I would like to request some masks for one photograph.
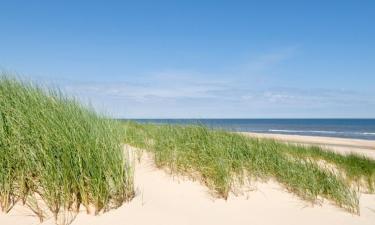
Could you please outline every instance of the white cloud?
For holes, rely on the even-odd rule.
[[[201,117],[281,117],[286,116],[293,117],[314,117],[316,111],[328,116],[332,114],[346,116],[367,106],[370,110],[375,110],[375,99],[371,97],[371,93],[364,93],[349,91],[329,89],[319,89],[313,88],[307,89],[271,87],[267,88],[247,87],[241,83],[227,82],[229,83],[206,80],[196,81],[193,75],[189,77],[157,76],[152,78],[148,84],[127,82],[102,84],[96,83],[89,83],[77,85],[72,84],[65,87],[68,92],[78,96],[86,102],[89,98],[94,106],[116,117]]]
[[[274,66],[287,60],[292,58],[296,53],[299,47],[295,46],[291,46],[289,47],[283,48],[276,51],[274,51],[258,55],[255,57],[250,58],[250,60],[246,63],[244,65],[243,69],[248,72],[256,72],[272,68]]]
[[[375,102],[374,93],[365,93],[346,90],[311,88],[274,87],[271,83],[258,82],[263,79],[270,68],[289,59],[295,55],[297,48],[292,47],[256,56],[235,70],[226,74],[211,74],[192,71],[166,70],[150,73],[140,76],[133,76],[116,82],[110,81],[104,83],[89,81],[79,83],[71,81],[58,81],[60,86],[70,94],[77,96],[85,102],[89,102],[100,111],[106,112],[113,116],[131,118],[139,117],[148,118],[154,117],[187,118],[196,117],[200,118],[215,117],[316,117],[324,116],[341,117],[371,117],[371,112],[375,112]]]

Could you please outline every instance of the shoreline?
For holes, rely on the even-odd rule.
[[[291,144],[295,144],[310,145],[319,146],[323,148],[328,150],[332,150],[339,153],[346,154],[354,153],[364,155],[371,158],[375,159],[375,141],[371,140],[353,139],[345,138],[314,136],[282,134],[258,133],[252,132],[235,132],[250,137],[272,139]]]
[[[234,187],[227,200],[213,196],[212,191],[199,180],[191,179],[183,175],[171,174],[168,170],[156,166],[155,161],[150,153],[125,144],[124,151],[126,157],[134,166],[134,187],[136,191],[135,196],[130,202],[126,202],[118,208],[96,216],[89,214],[82,208],[78,214],[73,213],[62,216],[61,220],[65,219],[73,225],[98,224],[121,224],[125,223],[135,225],[158,224],[162,225],[182,224],[186,225],[195,224],[199,225],[210,224],[224,225],[229,224],[241,224],[269,225],[277,223],[283,225],[297,225],[301,224],[314,225],[318,223],[330,225],[371,225],[375,219],[375,195],[362,192],[358,195],[359,210],[360,214],[352,214],[329,200],[319,197],[314,203],[301,198],[273,178],[265,180],[246,180],[242,186]],[[375,159],[375,141],[326,137],[274,134],[239,132],[239,134],[255,138],[267,138],[292,144],[305,145],[316,145],[343,154],[353,153],[360,154]],[[0,225],[22,224],[29,225],[36,224],[49,225],[56,224],[52,214],[46,214],[47,218],[43,223],[39,223],[39,219],[31,209],[18,202],[8,214],[0,213]]]

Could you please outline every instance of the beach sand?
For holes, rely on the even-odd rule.
[[[238,195],[231,194],[227,201],[212,197],[208,189],[197,181],[193,181],[180,177],[174,177],[163,170],[155,168],[152,160],[147,154],[143,154],[141,161],[134,160],[135,166],[135,178],[136,196],[132,201],[123,205],[119,208],[97,216],[88,215],[84,212],[78,214],[72,224],[76,225],[121,224],[138,225],[149,224],[160,225],[193,224],[197,225],[202,224],[206,225],[213,224],[217,225],[232,224],[240,225],[244,224],[261,225],[273,224],[292,225],[308,224],[331,225],[371,225],[375,224],[375,195],[361,194],[360,199],[360,215],[353,215],[325,201],[320,204],[312,205],[285,191],[281,186],[274,182],[260,183],[254,183],[245,187],[242,194]],[[320,144],[334,146],[336,150],[345,153],[358,149],[362,152],[370,155],[374,145],[366,141],[334,140],[330,138],[320,138],[312,137],[306,139],[306,143]],[[39,220],[30,210],[18,204],[9,214],[0,214],[0,225],[23,224],[39,224]],[[294,137],[265,135],[268,137],[301,143],[305,137]],[[54,219],[50,218],[41,224],[55,224]],[[343,145],[347,150],[339,150]],[[256,136],[260,134],[245,134]],[[126,147],[129,151],[132,147]]]
[[[239,133],[252,137],[273,139],[289,143],[308,145],[317,145],[327,149],[332,150],[336,152],[344,154],[348,154],[352,152],[357,154],[361,154],[371,158],[375,158],[375,141],[371,140],[349,139],[341,138],[310,136],[295,135],[275,134],[256,133],[244,132]]]

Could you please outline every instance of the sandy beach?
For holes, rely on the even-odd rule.
[[[166,172],[155,167],[152,160],[147,154],[143,154],[141,161],[135,160],[135,178],[136,196],[130,203],[126,203],[119,208],[97,216],[88,215],[84,212],[79,213],[73,221],[72,225],[97,224],[143,224],[171,224],[224,224],[279,224],[292,225],[307,224],[352,225],[356,224],[367,225],[374,224],[375,218],[375,195],[361,194],[360,199],[360,215],[353,215],[333,205],[326,201],[313,205],[302,200],[290,193],[286,192],[284,188],[272,181],[265,183],[252,183],[243,188],[242,194],[236,195],[232,193],[227,201],[211,197],[209,190],[198,182],[179,177],[174,177]],[[317,144],[335,148],[335,151],[341,151],[345,153],[355,151],[374,157],[372,141],[353,140],[330,138],[308,137],[284,135],[254,134],[245,134],[247,135],[272,138],[295,143]],[[0,214],[0,225],[22,224],[29,225],[39,224],[39,219],[27,208],[19,204],[8,214]],[[54,218],[46,219],[42,224],[55,224]],[[125,148],[128,150],[132,150],[130,146]]]
[[[375,1],[132,1],[2,1],[0,17],[0,128],[0,225],[319,225],[375,225]]]
[[[344,154],[348,154],[352,152],[357,154],[361,154],[371,158],[375,158],[375,141],[371,140],[350,139],[344,138],[323,137],[315,136],[290,135],[280,134],[250,133],[252,132],[241,132],[241,134],[252,137],[272,139],[289,143],[297,144],[310,145],[317,145],[329,150],[332,150],[336,152]]]

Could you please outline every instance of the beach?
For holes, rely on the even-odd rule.
[[[239,132],[242,134],[251,137],[272,139],[280,141],[294,144],[311,145],[315,145],[330,150],[332,150],[339,153],[346,154],[354,153],[364,155],[371,158],[375,158],[375,140],[367,140],[344,138],[327,137],[313,136],[291,135],[283,134],[275,134],[247,132]]]
[[[0,37],[0,225],[122,225],[351,225],[375,225],[375,29],[375,1],[292,1],[268,1],[101,1],[44,1],[37,4],[31,1],[1,1],[0,24],[3,32]]]
[[[375,221],[375,194],[360,194],[360,215],[351,214],[346,211],[335,206],[326,200],[314,205],[300,199],[296,195],[289,193],[277,183],[271,180],[265,183],[255,182],[246,185],[235,194],[231,192],[227,200],[214,198],[209,189],[198,182],[179,176],[173,176],[164,170],[156,168],[152,159],[147,153],[143,153],[138,162],[137,157],[132,157],[135,165],[135,181],[136,195],[134,199],[118,208],[97,216],[88,215],[83,211],[72,221],[72,225],[95,224],[201,224],[282,224],[288,225],[295,224],[325,224],[329,225],[342,224],[352,225],[356,224],[369,225]],[[330,138],[246,133],[245,135],[276,139],[301,144],[316,144],[328,147],[333,147],[335,151],[344,153],[353,152],[362,153],[370,157],[374,157],[374,142],[370,141]],[[4,225],[17,224],[39,224],[39,219],[27,208],[21,205],[17,205],[9,214],[0,214],[0,224]],[[55,224],[54,218],[46,219],[42,224]],[[134,152],[133,147],[125,146],[125,152]]]

